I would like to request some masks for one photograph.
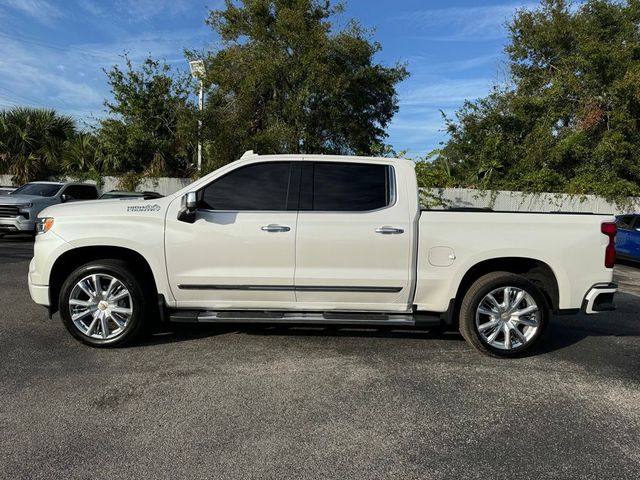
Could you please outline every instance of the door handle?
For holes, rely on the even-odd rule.
[[[261,230],[267,232],[286,232],[290,231],[290,227],[282,225],[274,224],[270,224],[261,227]]]
[[[383,226],[376,229],[375,232],[381,234],[387,235],[394,234],[400,234],[404,233],[404,229],[387,226]]]

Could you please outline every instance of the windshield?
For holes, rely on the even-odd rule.
[[[26,184],[18,188],[9,195],[30,195],[46,197],[50,197],[55,196],[62,186],[57,184],[29,183],[31,184]]]

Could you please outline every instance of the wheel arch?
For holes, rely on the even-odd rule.
[[[49,279],[50,315],[58,311],[60,290],[66,278],[77,268],[92,261],[108,259],[120,259],[126,261],[141,278],[143,287],[149,288],[157,296],[157,285],[149,262],[139,253],[126,247],[110,246],[85,246],[68,250],[58,257],[52,267]]]
[[[557,277],[551,267],[546,263],[537,259],[526,257],[502,257],[484,260],[472,266],[465,274],[459,283],[456,295],[456,313],[453,318],[457,318],[457,313],[464,295],[473,283],[482,276],[489,273],[499,271],[507,272],[520,275],[526,278],[537,286],[543,294],[549,310],[556,312],[559,310],[559,289]]]

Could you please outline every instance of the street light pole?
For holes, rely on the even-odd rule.
[[[202,79],[200,79],[199,93],[198,106],[199,110],[198,125],[198,134],[197,157],[197,165],[198,175],[201,175],[202,165],[202,142],[201,140],[202,122],[203,100],[204,96],[204,84]]]
[[[202,122],[202,116],[204,97],[204,83],[205,69],[203,60],[194,60],[189,62],[192,76],[199,80],[198,111],[199,109],[198,128],[197,162],[197,171],[199,176],[201,175],[202,167],[202,144],[201,140]]]

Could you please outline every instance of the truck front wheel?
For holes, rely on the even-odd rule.
[[[111,259],[92,261],[80,267],[71,273],[61,288],[59,300],[60,312],[64,325],[74,337],[87,344],[99,347],[110,347],[121,346],[134,340],[143,330],[149,302],[145,302],[145,291],[124,261]]]
[[[485,275],[476,280],[467,291],[461,303],[459,322],[460,332],[469,343],[482,352],[496,357],[512,357],[520,355],[532,348],[541,336],[548,322],[549,315],[544,296],[534,284],[522,276],[506,272],[494,272]]]

